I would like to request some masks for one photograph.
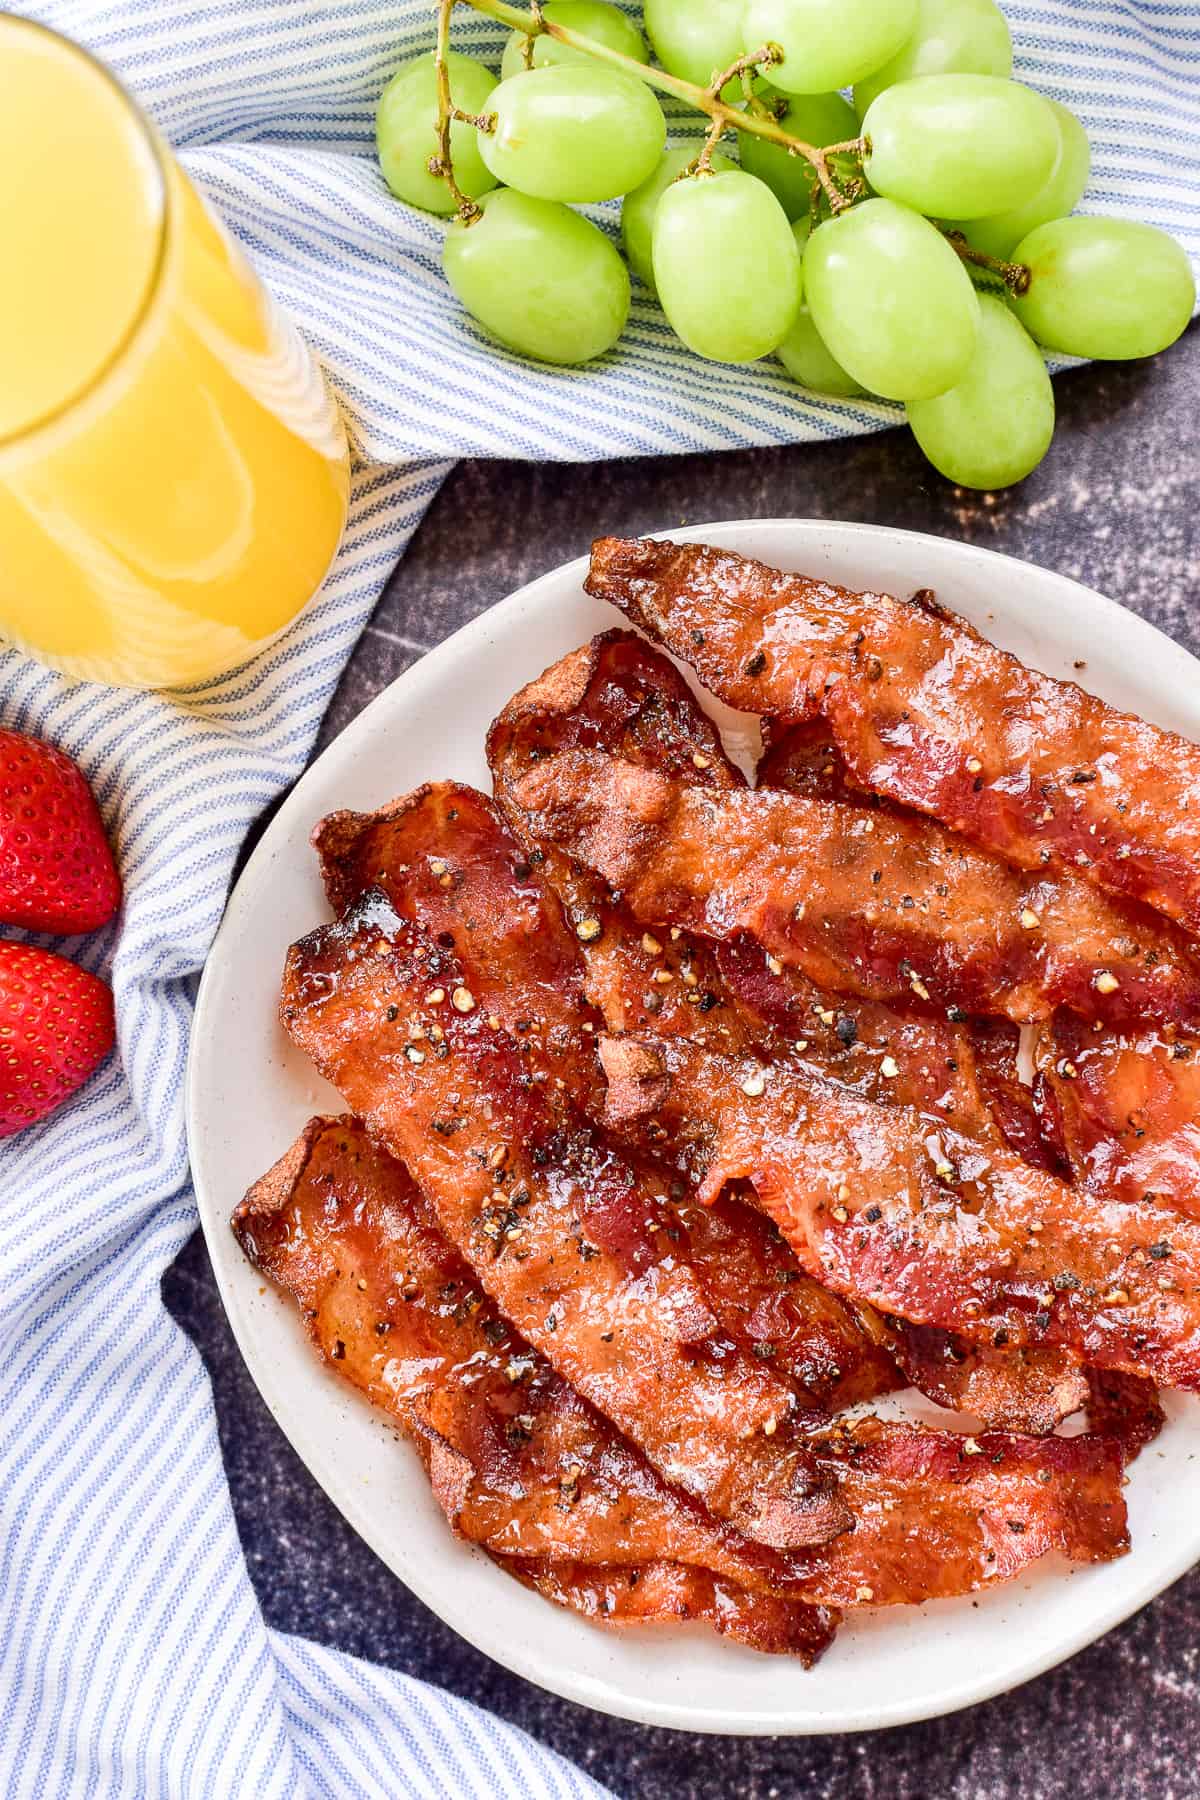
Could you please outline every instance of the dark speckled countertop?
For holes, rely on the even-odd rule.
[[[1011,1695],[940,1721],[877,1735],[802,1739],[705,1739],[611,1721],[534,1689],[461,1642],[396,1582],[343,1521],[295,1457],[257,1395],[228,1329],[199,1233],[164,1278],[166,1304],[198,1344],[211,1373],[234,1508],[250,1568],[268,1623],[440,1683],[520,1724],[631,1800],[1050,1800],[1054,1796],[1188,1800],[1200,1792],[1200,1570],[1072,1662]],[[912,528],[996,548],[1077,578],[1120,600],[1200,654],[1200,328],[1171,353],[1145,366],[1082,369],[1058,378],[1060,427],[1048,460],[1021,488],[996,496],[964,496],[937,479],[904,431],[817,446],[579,467],[462,463],[444,486],[388,586],[333,699],[321,741],[326,742],[425,650],[526,580],[584,552],[593,537],[754,515],[841,518]]]

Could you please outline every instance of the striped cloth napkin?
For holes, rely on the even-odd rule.
[[[77,757],[95,785],[118,851],[128,899],[118,928],[66,950],[114,982],[119,1051],[70,1106],[0,1149],[0,1770],[19,1796],[475,1796],[595,1797],[596,1786],[512,1728],[421,1684],[265,1629],[239,1545],[220,1459],[210,1388],[199,1357],[162,1308],[159,1279],[196,1225],[184,1132],[183,1075],[196,981],[218,922],[239,844],[252,821],[301,771],[336,679],[385,579],[454,458],[470,454],[571,460],[816,439],[881,427],[896,416],[886,407],[806,400],[773,369],[722,370],[689,357],[642,298],[619,356],[581,372],[533,368],[491,347],[451,301],[437,271],[441,225],[391,200],[372,160],[373,101],[397,62],[432,45],[431,0],[48,0],[30,10],[106,57],[147,105],[272,287],[319,348],[347,410],[359,458],[345,545],[323,594],[285,638],[250,667],[185,696],[138,695],[69,683],[12,653],[0,652],[0,723],[45,735]],[[1022,74],[1081,113],[1093,138],[1095,205],[1167,226],[1200,253],[1200,15],[1160,0],[1041,0],[1007,5]],[[455,24],[459,44],[496,64],[502,34],[465,9]]]

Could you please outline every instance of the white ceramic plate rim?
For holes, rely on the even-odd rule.
[[[416,1458],[395,1469],[395,1494],[413,1509],[382,1526],[376,1499],[331,1449],[330,1428],[343,1420],[361,1443],[364,1414],[383,1432],[377,1416],[316,1363],[289,1303],[265,1289],[234,1244],[226,1220],[244,1182],[231,1190],[213,1098],[229,1036],[223,1016],[246,973],[246,934],[270,911],[280,878],[279,855],[330,803],[313,808],[313,789],[336,770],[350,783],[359,754],[454,684],[454,672],[490,646],[521,646],[554,598],[579,592],[588,559],[579,558],[510,595],[430,652],[369,704],[302,777],[268,827],[236,885],[209,957],[197,1000],[188,1081],[188,1134],[200,1214],[223,1303],[251,1375],[293,1447],[351,1525],[425,1604],[478,1649],[515,1672],[565,1698],[647,1724],[706,1732],[779,1735],[880,1729],[945,1714],[1002,1693],[1056,1665],[1128,1617],[1178,1578],[1200,1557],[1200,1516],[1188,1530],[1135,1529],[1134,1550],[1123,1562],[1072,1573],[1075,1600],[1086,1597],[1048,1638],[1008,1629],[1003,1653],[981,1668],[962,1656],[963,1673],[922,1692],[902,1690],[889,1699],[867,1647],[846,1670],[841,1702],[806,1703],[806,1687],[838,1657],[845,1633],[813,1675],[792,1666],[787,1701],[728,1703],[721,1672],[740,1679],[748,1656],[763,1673],[764,1698],[783,1659],[766,1659],[714,1640],[697,1656],[694,1632],[610,1632],[569,1617],[500,1575],[483,1557],[454,1541],[424,1505]],[[1199,686],[1200,666],[1186,651],[1120,606],[1069,579],[978,547],[884,527],[813,520],[753,520],[716,523],[665,532],[673,538],[717,542],[796,567],[877,559],[885,548],[915,565],[955,569],[996,595],[996,633],[1004,636],[1004,591],[1028,584],[1068,615],[1071,629],[1107,647],[1097,690],[1110,690],[1133,665],[1154,671],[1140,709],[1200,738],[1200,700],[1185,701]],[[1200,1408],[1172,1397],[1167,1438],[1200,1450]],[[920,1634],[940,1611],[967,1623],[967,1600],[906,1611],[908,1630]],[[659,1657],[680,1668],[680,1687],[695,1677],[705,1691],[693,1697],[661,1691]],[[597,1672],[597,1642],[635,1647],[615,1676]],[[999,1601],[1065,1576],[1050,1569],[982,1600],[989,1609]],[[525,656],[513,688],[562,652]],[[273,1155],[281,1153],[301,1121],[293,1104],[291,1125],[281,1117]],[[581,623],[573,644],[598,627],[580,593]],[[1134,1471],[1130,1512],[1137,1513],[1142,1460]],[[971,613],[986,628],[993,615],[976,604]],[[337,804],[379,804],[349,792]],[[870,1636],[871,1616],[848,1629]],[[278,1078],[267,1068],[262,1076],[267,1093]],[[445,773],[435,757],[424,778]],[[439,1555],[438,1530],[454,1550]],[[939,591],[954,605],[952,578]],[[318,1093],[302,1109],[323,1110]],[[279,935],[279,962],[289,936]]]

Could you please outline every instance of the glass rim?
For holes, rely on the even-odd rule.
[[[85,64],[115,93],[135,125],[149,154],[161,201],[154,256],[147,275],[145,287],[119,337],[81,384],[55,405],[7,434],[0,433],[0,452],[22,444],[62,420],[96,393],[132,349],[157,301],[166,270],[174,214],[169,177],[168,151],[148,116],[108,65],[78,42],[42,22],[0,7],[0,38],[5,30],[14,26],[53,41]]]

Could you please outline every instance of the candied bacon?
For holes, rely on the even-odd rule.
[[[1150,1027],[1123,1033],[1085,1031],[1069,1014],[1059,1014],[1039,1045],[1040,1082],[1054,1127],[1060,1137],[1077,1183],[1093,1194],[1128,1201],[1151,1200],[1200,1220],[1200,1053],[1193,1044]]]
[[[821,716],[856,782],[940,819],[1025,869],[1073,868],[1098,887],[1139,902],[1200,932],[1200,746],[1099,701],[1075,685],[1031,670],[922,593],[909,600],[853,592],[803,576],[785,574],[732,553],[695,545],[603,538],[594,543],[587,591],[609,601],[697,671],[703,683],[731,705],[791,723]]]
[[[1047,1131],[1031,1085],[1022,1080],[1019,1071],[1020,1033],[1008,1020],[976,1018],[942,1028],[944,1065],[956,1070],[955,1093],[945,1099],[946,1116],[960,1127],[981,1134],[997,1128],[1006,1143],[1034,1165],[1063,1176],[1069,1172],[1068,1160]],[[844,805],[889,810],[903,817],[903,808],[856,787],[823,722],[815,721],[770,734],[758,771],[758,784]],[[911,1067],[916,1046],[906,1045],[907,1057],[895,1059]],[[936,1044],[924,1065],[938,1067]],[[873,1020],[871,1010],[866,1010],[868,1030]],[[929,1102],[918,1097],[911,1103],[926,1106]],[[886,1029],[876,1033],[881,1042],[886,1040]]]
[[[837,1614],[812,1612],[814,1603],[863,1603],[865,1582],[876,1605],[909,1602],[972,1589],[1009,1574],[1052,1547],[1085,1561],[1118,1554],[1126,1541],[1117,1456],[1101,1439],[1074,1439],[1070,1449],[997,1433],[977,1441],[869,1419],[838,1427],[818,1440],[820,1455],[856,1511],[856,1529],[818,1552],[780,1553],[749,1543],[670,1486],[514,1332],[441,1232],[434,1212],[404,1169],[352,1118],[312,1120],[293,1149],[247,1194],[232,1223],[249,1258],[297,1301],[311,1337],[330,1365],[413,1435],[452,1526],[521,1577],[580,1610],[613,1619],[702,1616],[759,1648],[795,1648],[827,1638]]]
[[[770,966],[762,950],[744,940],[712,947],[675,927],[655,936],[642,931],[610,897],[607,885],[536,834],[514,791],[528,768],[566,749],[592,748],[709,790],[728,793],[746,786],[711,724],[670,660],[628,632],[612,631],[564,658],[510,701],[489,733],[489,758],[498,800],[527,849],[543,858],[540,871],[574,917],[593,916],[603,927],[596,940],[582,944],[588,993],[611,1031],[682,1035],[725,1051],[777,1040],[780,1054],[800,1039],[811,1058],[872,1097],[935,1105],[962,1126],[988,1131],[991,1123],[971,1079],[969,1043],[963,1026],[860,1002],[851,1010],[796,970]],[[901,1074],[889,1083],[878,1068],[897,1035],[905,1051]]]
[[[647,933],[613,902],[606,884],[528,830],[529,823],[515,799],[514,786],[528,767],[566,748],[602,748],[716,792],[745,788],[744,778],[726,754],[717,731],[670,660],[630,632],[606,632],[559,661],[510,700],[490,729],[487,749],[497,800],[528,852],[539,859],[540,874],[572,921],[593,920],[602,926],[595,938],[580,941],[587,994],[612,1031],[652,1029],[660,1035],[681,1034],[719,1048],[740,1047],[754,1041],[737,1009],[730,1009],[712,949],[677,932]]]
[[[757,766],[755,786],[777,788],[804,797],[863,808],[886,809],[891,803],[854,782],[824,722],[819,719],[777,728],[771,720],[763,720],[763,753]]]
[[[370,814],[342,811],[324,817],[312,833],[327,897],[339,915],[368,889],[380,888],[401,913],[416,913],[431,933],[448,937],[469,960],[473,993],[481,1007],[496,1009],[509,1023],[540,1032],[556,1062],[556,1073],[580,1100],[598,1078],[594,1046],[588,1037],[600,1018],[585,1002],[579,974],[578,944],[557,911],[547,909],[544,888],[531,863],[486,796],[462,783],[430,783]]]
[[[593,1564],[696,1563],[735,1582],[771,1590],[795,1583],[787,1560],[718,1524],[697,1503],[664,1483],[635,1448],[573,1390],[507,1323],[440,1228],[435,1213],[403,1166],[376,1144],[356,1118],[315,1118],[285,1157],[251,1189],[232,1217],[234,1233],[255,1265],[294,1297],[315,1344],[335,1370],[415,1435],[430,1469],[436,1496],[456,1531],[500,1556],[574,1559]]]
[[[601,1020],[584,1002],[582,951],[612,970],[606,999],[630,959],[645,960],[640,931],[619,930],[606,912],[576,896],[576,917],[605,922],[599,938],[582,942],[567,928],[560,907],[538,882],[546,867],[534,867],[535,848],[526,856],[489,800],[465,785],[444,783],[425,788],[370,815],[336,814],[318,825],[315,840],[330,901],[340,909],[374,880],[401,914],[415,918],[441,943],[459,944],[470,961],[472,994],[511,1034],[552,1058],[551,1095],[597,1117],[604,1107],[592,1022]],[[863,1334],[852,1309],[797,1272],[794,1260],[765,1219],[733,1202],[718,1213],[686,1202],[681,1186],[666,1207],[666,1225],[674,1240],[685,1242],[688,1259],[723,1329],[754,1356],[763,1355],[762,1319],[771,1317],[780,1329],[770,1354],[773,1373],[795,1384],[802,1408],[835,1409],[894,1387],[896,1372],[885,1352]],[[678,1009],[693,1018],[706,1016],[680,1000]],[[679,993],[711,992],[678,982]]]
[[[1027,1020],[1046,1017],[1060,1004],[1108,1024],[1149,1017],[1181,1023],[1200,1016],[1200,967],[1169,924],[1134,922],[1116,903],[1070,875],[1045,878],[1022,875],[927,821],[825,803],[771,789],[713,795],[599,751],[571,750],[533,765],[515,786],[515,799],[530,815],[531,829],[617,887],[634,916],[651,928],[675,924],[721,942],[747,934],[781,962],[840,992]]]
[[[434,1206],[442,1227],[510,1320],[580,1392],[639,1444],[659,1471],[756,1539],[781,1547],[823,1540],[848,1526],[849,1516],[802,1446],[796,1391],[724,1334],[673,1226],[664,1185],[605,1142],[554,1098],[555,1064],[532,1031],[520,1037],[475,1002],[466,948],[450,951],[419,925],[403,921],[383,894],[373,889],[336,923],[313,932],[289,951],[282,996],[284,1026],[372,1131],[408,1168]]]
[[[831,1603],[888,1605],[912,1601],[921,1594],[966,1594],[1015,1575],[1034,1558],[1055,1550],[1081,1562],[1109,1560],[1124,1553],[1130,1541],[1121,1490],[1124,1462],[1122,1442],[1114,1436],[1026,1437],[983,1431],[975,1438],[867,1419],[825,1434],[820,1454],[838,1461],[844,1494],[855,1512],[856,1529],[824,1552],[807,1553],[809,1562],[832,1565],[813,1582]]]
[[[498,799],[531,855],[542,855],[541,873],[576,917],[592,917],[603,927],[595,940],[582,945],[588,993],[614,1033],[680,1034],[728,1053],[762,1045],[798,1057],[875,1101],[932,1109],[959,1128],[994,1140],[996,1128],[975,1060],[976,1033],[988,1054],[987,1084],[1032,1140],[1019,1104],[1032,1113],[1032,1096],[993,1077],[1005,1032],[1014,1065],[1018,1033],[999,1021],[972,1027],[859,1000],[850,1008],[744,940],[711,948],[675,929],[656,938],[640,932],[609,897],[606,885],[534,834],[514,795],[514,784],[530,765],[568,748],[592,747],[723,792],[745,786],[709,721],[668,659],[631,634],[614,630],[561,660],[511,700],[489,733],[488,751]],[[1045,1433],[1082,1405],[1086,1388],[1076,1360],[1058,1349],[1021,1352],[962,1346],[949,1334],[876,1317],[866,1329],[915,1385],[942,1404],[969,1411],[993,1425]],[[841,761],[829,746],[802,745],[803,727],[768,755],[770,771],[785,784],[798,756],[805,758],[814,795],[829,798]],[[812,1283],[806,1280],[794,1296],[808,1318],[816,1308]],[[851,1368],[869,1374],[860,1351]],[[792,1371],[812,1366],[809,1352]]]
[[[941,1328],[881,1317],[881,1339],[913,1385],[928,1398],[948,1408],[977,1416],[990,1427],[1043,1435],[1085,1406],[1089,1392],[1086,1374],[1074,1356],[1056,1347],[1026,1346],[1010,1349],[1002,1332],[988,1345],[971,1344]]]
[[[723,1578],[696,1567],[655,1561],[632,1569],[546,1561],[538,1563],[514,1557],[503,1566],[543,1596],[582,1615],[609,1624],[670,1624],[701,1620],[722,1635],[762,1653],[793,1655],[810,1668],[832,1641],[838,1622],[837,1611],[743,1589]]]
[[[613,1116],[700,1178],[702,1198],[719,1193],[726,1180],[748,1181],[806,1269],[835,1290],[918,1324],[938,1325],[979,1343],[1066,1349],[1097,1366],[1142,1375],[1165,1386],[1200,1387],[1200,1226],[1155,1204],[1088,1199],[1004,1149],[982,1144],[909,1109],[875,1107],[791,1065],[719,1057],[681,1042],[611,1039],[602,1044]]]

